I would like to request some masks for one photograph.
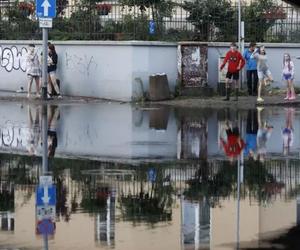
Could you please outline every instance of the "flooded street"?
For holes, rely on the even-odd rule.
[[[69,249],[162,250],[191,250],[208,249],[212,250],[241,249],[275,249],[280,246],[284,249],[297,249],[300,240],[293,235],[300,223],[300,108],[276,107],[245,109],[180,108],[165,106],[139,106],[118,103],[51,105],[42,107],[36,104],[7,103],[3,102],[0,107],[0,249],[50,249],[65,250]],[[53,207],[46,218],[52,223],[42,224],[44,211],[38,210],[41,202]],[[50,185],[45,179],[41,198],[39,198],[40,176],[52,176]],[[43,169],[47,155],[47,170]]]

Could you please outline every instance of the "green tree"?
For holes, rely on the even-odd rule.
[[[173,8],[174,8],[175,4],[173,1],[167,0],[120,0],[120,2],[123,6],[136,7],[136,6],[139,8],[141,16],[147,16],[146,15],[147,8],[150,12],[150,14],[156,25],[156,30],[158,34],[162,33],[163,31],[163,18],[166,17],[171,17]],[[143,19],[143,17],[138,18]]]
[[[233,20],[236,20],[236,16],[235,9],[231,6],[231,1],[227,0],[196,0],[192,2],[186,0],[181,7],[189,13],[187,20],[195,26],[195,30],[198,34],[197,39],[205,41],[215,40],[219,37],[224,39],[228,34],[233,35],[235,30],[236,25]]]
[[[283,10],[277,5],[275,1],[271,0],[256,0],[249,3],[251,4],[243,8],[242,18],[245,23],[245,36],[246,40],[251,41],[258,41],[262,42],[265,41],[267,31],[275,24],[278,19],[285,18],[285,14]]]

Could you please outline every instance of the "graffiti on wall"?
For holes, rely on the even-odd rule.
[[[178,51],[179,54],[178,57],[180,59],[180,63],[178,68],[179,72],[179,77],[181,80],[184,87],[202,87],[207,86],[208,80],[208,74],[207,76],[208,68],[207,59],[208,55],[208,51],[207,44],[189,44],[185,45],[180,45]]]
[[[93,56],[88,56],[86,55],[80,56],[73,54],[65,53],[65,58],[66,68],[70,70],[75,70],[81,74],[84,75],[88,76],[94,72],[96,72],[98,65],[96,61]]]
[[[0,67],[5,69],[7,72],[11,72],[13,70],[20,70],[24,72],[26,71],[26,59],[27,49],[28,48],[24,47],[19,48],[15,46],[8,47],[4,47],[0,46]]]

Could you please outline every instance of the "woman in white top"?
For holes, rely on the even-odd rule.
[[[26,59],[26,70],[28,82],[28,93],[27,97],[30,98],[31,96],[31,91],[33,79],[35,79],[36,85],[36,93],[37,97],[39,97],[40,83],[40,77],[41,73],[40,64],[37,53],[35,53],[35,45],[33,44],[29,44],[28,51]]]
[[[264,100],[261,96],[261,89],[263,85],[269,85],[269,82],[273,82],[272,74],[271,73],[267,64],[267,58],[264,45],[263,47],[262,45],[259,49],[255,50],[253,54],[252,53],[251,58],[255,58],[257,61],[257,71],[259,82],[258,90],[258,94],[257,101],[259,102],[263,102]]]
[[[283,99],[288,100],[294,100],[296,97],[294,88],[293,84],[294,76],[294,64],[291,59],[290,54],[286,53],[285,52],[283,59],[283,72],[282,70],[283,79],[286,83],[287,87],[287,90],[286,97]]]

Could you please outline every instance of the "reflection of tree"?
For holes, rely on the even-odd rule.
[[[135,222],[144,222],[155,223],[159,221],[171,220],[172,212],[171,208],[173,201],[172,194],[174,193],[174,189],[170,183],[170,176],[164,177],[162,168],[155,168],[156,176],[155,180],[151,183],[150,188],[146,189],[146,187],[149,183],[146,182],[146,178],[147,174],[144,168],[138,170],[138,174],[137,176],[139,184],[139,189],[137,193],[131,194],[131,193],[126,195],[122,194],[120,200],[120,207],[122,215],[125,220],[129,220]]]
[[[14,190],[10,190],[5,188],[4,190],[2,186],[1,188],[0,195],[0,211],[14,211]]]
[[[193,178],[192,178],[187,182],[189,186],[184,193],[187,199],[195,200],[204,199],[208,200],[211,206],[219,204],[220,199],[228,197],[235,194],[237,190],[237,165],[231,165],[228,161],[220,162],[215,161],[212,165],[208,165],[208,163],[204,161],[200,165]],[[284,185],[276,181],[272,174],[269,174],[265,166],[257,161],[247,161],[245,165],[243,191],[241,197],[245,197],[246,194],[257,199],[260,202],[270,201],[273,195],[281,191]],[[218,162],[222,165],[217,166]]]
[[[69,221],[70,217],[70,214],[69,209],[67,205],[67,188],[62,177],[60,176],[56,178],[56,190],[57,188],[56,197],[57,202],[56,205],[56,211],[57,217],[61,216],[64,217],[65,222],[66,221]]]

